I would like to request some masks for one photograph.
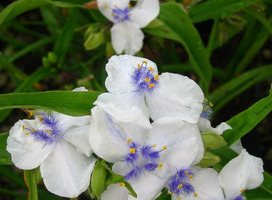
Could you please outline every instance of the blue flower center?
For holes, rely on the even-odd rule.
[[[166,146],[161,150],[160,151],[156,151],[155,149],[156,145],[141,145],[137,144],[130,139],[127,141],[128,147],[128,153],[125,157],[124,159],[125,161],[128,165],[128,167],[132,167],[132,169],[125,176],[125,180],[130,180],[134,178],[138,178],[139,176],[145,172],[151,172],[161,168],[163,166],[162,163],[159,163],[160,153],[162,150],[166,150]]]
[[[194,176],[193,170],[191,169],[181,169],[172,177],[168,184],[169,194],[178,196],[177,197],[177,199],[183,199],[179,196],[183,195],[185,196],[194,195],[196,198],[197,194],[198,193],[195,193],[193,185],[190,183]]]
[[[114,20],[118,23],[130,20],[130,7],[126,7],[123,9],[120,8],[116,6],[112,9],[112,15]]]
[[[144,61],[140,64],[138,64],[138,65],[134,72],[132,76],[132,81],[133,83],[136,87],[136,91],[139,92],[144,92],[144,91],[148,92],[152,92],[156,87],[159,84],[158,79],[159,77],[152,67],[148,67],[148,63],[145,61]]]
[[[237,197],[233,200],[245,200],[245,198],[241,195]]]
[[[37,127],[25,127],[23,124],[23,130],[27,131],[26,132],[26,135],[31,135],[33,136],[35,141],[42,142],[44,142],[45,145],[49,145],[54,143],[59,142],[59,141],[62,136],[62,132],[59,123],[58,119],[57,119],[52,115],[54,114],[46,113],[43,112],[39,114],[41,115],[35,116],[36,120],[41,124]]]

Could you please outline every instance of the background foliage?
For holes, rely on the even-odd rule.
[[[182,1],[166,0],[161,2],[161,8],[159,16],[144,29],[145,35],[144,47],[138,55],[148,58],[157,63],[160,72],[172,72],[186,75],[198,82],[205,93],[206,97],[214,104],[213,111],[213,121],[214,125],[226,120],[234,129],[225,132],[223,136],[229,145],[243,136],[242,140],[244,145],[251,154],[262,157],[265,162],[265,180],[261,187],[246,193],[248,199],[268,200],[272,198],[272,177],[267,174],[272,172],[272,148],[271,123],[272,97],[269,93],[272,76],[272,0],[186,0]],[[82,115],[89,114],[93,102],[100,93],[105,91],[104,81],[106,77],[105,66],[109,57],[115,53],[111,45],[109,29],[112,24],[100,14],[95,5],[95,1],[85,0],[28,0],[6,1],[1,0],[0,5],[0,86],[1,93],[0,98],[0,160],[0,192],[1,199],[36,199],[61,199],[45,191],[38,170],[27,171],[23,172],[13,167],[9,155],[5,149],[9,129],[18,119],[27,118],[27,109],[46,108],[72,115]],[[209,153],[220,158],[220,162],[215,162],[214,168],[220,170],[229,160],[238,155],[226,146],[209,150]],[[79,86],[86,86],[91,92],[82,92],[75,95],[68,90]],[[79,199],[89,199],[87,193],[80,196]],[[170,197],[163,193],[160,199],[166,199]]]

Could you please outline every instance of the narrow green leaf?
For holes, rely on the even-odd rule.
[[[236,11],[241,10],[257,2],[260,2],[260,0],[213,0],[209,0],[194,6],[189,9],[189,15],[194,23],[196,23],[219,17],[224,17]]]
[[[172,198],[170,194],[169,194],[167,189],[163,189],[163,190],[160,196],[155,199],[156,200],[171,200]]]
[[[233,128],[225,131],[222,135],[228,143],[228,145],[230,145],[246,134],[254,128],[265,116],[271,112],[272,108],[272,96],[271,91],[272,93],[272,88],[271,88],[269,96],[262,99],[246,110],[227,121],[227,125],[228,124]]]
[[[93,194],[94,192],[95,197],[100,198],[101,194],[104,190],[106,186],[106,170],[101,164],[101,160],[98,160],[95,165],[92,173],[91,182],[91,187]]]
[[[200,77],[200,82],[202,85],[204,91],[207,92],[212,76],[212,69],[207,52],[204,46],[200,36],[198,32],[192,23],[189,17],[179,5],[175,3],[163,3],[161,7],[159,18],[165,25],[165,27],[169,27],[172,31],[169,32],[175,37],[182,43],[189,55],[190,62],[192,66],[195,71]]]
[[[1,133],[0,136],[0,165],[8,165],[12,164],[11,157],[9,153],[8,153],[6,149],[7,143],[7,141],[8,133]]]
[[[206,150],[219,148],[226,145],[226,143],[224,139],[224,138],[217,134],[210,131],[206,131],[208,132],[201,132],[202,142],[203,140],[204,147]]]
[[[28,195],[28,200],[38,200],[38,193],[36,179],[35,174],[35,170],[24,170],[24,176],[25,182],[29,190]]]
[[[268,65],[251,70],[235,78],[221,86],[214,91],[209,95],[209,99],[214,105],[213,110],[214,114],[216,112],[223,106],[235,97],[240,94],[244,91],[258,83],[264,80],[272,77],[272,65]]]
[[[18,186],[23,189],[27,188],[26,187],[23,177],[19,174],[10,168],[6,166],[0,165],[0,171],[1,177],[5,177],[11,181],[11,182],[17,186]]]
[[[84,92],[62,91],[52,91],[48,92],[26,93],[22,93],[4,94],[0,95],[0,110],[8,109],[13,108],[20,108],[41,109],[45,109],[52,110],[66,114],[76,116],[90,114],[90,110],[93,106],[93,102],[95,101],[97,97],[100,93],[98,92]]]

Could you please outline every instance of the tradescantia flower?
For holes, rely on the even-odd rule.
[[[171,73],[163,73],[159,76],[156,64],[149,60],[144,58],[127,55],[121,55],[119,56],[112,56],[106,66],[106,70],[108,74],[105,84],[109,93],[101,94],[96,101],[95,104],[101,107],[103,107],[111,102],[121,109],[126,109],[137,105],[143,112],[147,118],[151,118],[153,121],[162,117],[171,117],[180,119],[192,123],[197,123],[203,108],[202,103],[204,99],[203,93],[199,86],[192,80],[185,76]]]
[[[144,123],[133,123],[139,120],[130,116],[134,114],[128,109],[122,113],[122,118],[127,118],[132,120],[126,122],[117,120],[109,113],[98,107],[94,107],[92,111],[90,139],[90,143],[94,151],[98,156],[107,161],[113,163],[112,170],[117,174],[124,176],[126,181],[130,183],[137,194],[137,199],[154,199],[160,192],[171,176],[175,173],[177,168],[187,167],[191,165],[198,151],[197,139],[196,138],[199,133],[197,126],[177,119],[169,118],[162,118],[155,121],[150,125],[148,120],[144,117],[140,119]],[[123,188],[124,183],[112,185],[102,196],[103,200],[110,199],[111,193],[118,196],[116,199],[134,199],[128,195],[128,192]]]
[[[263,180],[263,163],[261,159],[250,155],[244,149],[241,154],[226,164],[219,174],[215,170],[211,168],[207,168],[203,169],[197,168],[182,169],[177,172],[168,183],[168,188],[169,192],[172,196],[172,200],[180,200],[178,199],[187,200],[242,200],[246,198],[242,196],[244,191],[256,188],[262,184]]]
[[[156,18],[159,13],[159,0],[138,0],[136,5],[132,8],[129,0],[97,0],[98,7],[104,16],[114,23],[113,27],[111,29],[111,38],[113,47],[118,54],[124,52],[133,55],[139,51],[142,48],[143,44],[144,35],[141,29],[149,24],[152,20]]]
[[[11,155],[13,163],[19,168],[25,170],[34,169],[40,166],[40,171],[46,188],[51,192],[60,196],[72,198],[76,197],[87,189],[89,185],[91,173],[96,159],[91,156],[92,150],[88,142],[88,134],[90,126],[90,116],[78,117],[73,117],[55,112],[47,112],[40,110],[35,112],[35,120],[20,120],[11,128],[9,136],[7,140],[7,150]]]

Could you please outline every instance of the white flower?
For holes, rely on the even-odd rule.
[[[172,178],[168,184],[169,191],[172,195],[172,200],[177,200],[179,199],[186,200],[241,200],[246,199],[241,195],[244,191],[256,188],[262,184],[263,180],[263,163],[261,159],[250,155],[244,149],[241,154],[226,164],[219,174],[214,169],[210,168],[200,169],[201,168],[185,169],[179,170],[176,175]]]
[[[98,106],[103,107],[111,102],[121,109],[126,109],[135,106],[139,106],[147,118],[151,118],[153,121],[162,117],[171,117],[180,119],[192,123],[197,123],[203,108],[202,104],[204,97],[203,93],[199,86],[192,80],[185,76],[169,73],[164,73],[159,76],[158,73],[157,66],[151,61],[144,58],[127,55],[121,55],[119,56],[112,56],[106,66],[108,76],[105,83],[106,87],[109,92],[100,95],[95,103]]]
[[[139,51],[142,48],[143,44],[144,35],[141,29],[149,24],[152,20],[156,18],[159,13],[159,0],[138,0],[136,5],[133,7],[129,4],[130,0],[97,0],[98,7],[104,16],[114,23],[113,27],[111,29],[111,38],[113,47],[118,54],[122,53],[123,49],[127,53],[133,55]]]
[[[138,195],[138,199],[154,199],[160,192],[171,176],[175,173],[177,168],[187,167],[191,165],[198,151],[196,135],[199,134],[198,127],[194,124],[187,123],[181,120],[170,118],[162,118],[154,122],[148,126],[149,122],[146,118],[139,115],[142,119],[143,123],[135,124],[139,119],[129,117],[134,114],[126,110],[122,114],[123,119],[127,117],[131,120],[126,122],[116,120],[111,114],[96,106],[92,111],[90,139],[90,143],[95,153],[100,157],[109,162],[114,163],[112,168],[114,172],[125,177],[125,180],[129,182]],[[109,187],[109,189],[114,191],[122,190],[122,184]],[[116,195],[128,195],[124,192],[116,192]],[[108,190],[102,197],[109,197]]]
[[[90,116],[78,117],[73,117],[55,112],[49,112],[37,111],[35,114],[35,120],[20,120],[11,128],[9,136],[7,140],[7,151],[11,153],[13,163],[19,168],[25,170],[34,169],[40,166],[40,171],[46,188],[51,192],[60,196],[72,198],[76,197],[87,189],[89,185],[91,173],[96,159],[91,156],[92,150],[88,142],[88,137],[90,125]]]

